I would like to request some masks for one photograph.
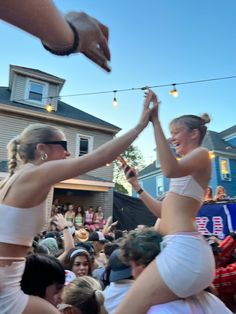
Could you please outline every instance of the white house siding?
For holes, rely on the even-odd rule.
[[[15,76],[11,93],[11,101],[18,101],[25,104],[32,105],[32,103],[33,102],[27,101],[25,95],[25,91],[27,87],[27,80],[31,78],[22,75],[14,74]],[[48,83],[48,98],[53,97],[58,96],[58,85],[50,83]],[[51,98],[50,101],[55,111],[57,110],[57,103],[58,99],[56,98]],[[32,81],[33,80],[40,81],[43,83],[47,83],[45,80],[43,80],[32,78]],[[40,105],[36,105],[38,104],[33,103],[34,106],[39,107],[43,107]]]
[[[90,130],[83,128],[78,128],[67,126],[59,126],[61,130],[65,133],[68,141],[68,146],[72,156],[73,158],[76,154],[76,146],[77,134],[81,134],[94,137],[93,138],[93,150],[94,150],[114,137],[110,134],[106,133],[106,134],[99,131],[94,130]],[[94,170],[87,173],[90,175],[104,179],[110,181],[112,181],[113,177],[113,168],[111,164],[109,167],[105,166]]]
[[[15,74],[14,73],[15,80],[14,78],[13,85],[11,92],[11,101],[19,101],[23,103],[24,103],[23,99],[25,98],[25,91],[26,81],[26,77],[21,75]]]

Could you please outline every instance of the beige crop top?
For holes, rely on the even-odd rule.
[[[19,208],[10,206],[2,203],[10,188],[12,184],[16,179],[21,172],[21,171],[12,176],[0,190],[0,242],[5,243],[21,245],[26,246],[31,246],[33,239],[42,229],[46,222],[46,200],[40,204],[34,207],[30,208]]]
[[[197,200],[197,201],[202,202],[204,197],[204,190],[200,185],[193,177],[192,175],[176,178],[172,178],[170,181],[170,187],[169,192],[173,192],[177,194],[190,197]]]

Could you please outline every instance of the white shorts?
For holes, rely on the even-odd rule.
[[[197,294],[209,286],[213,281],[215,274],[215,262],[211,247],[200,234],[196,232],[197,233],[184,233],[164,236],[161,245],[162,251],[155,259],[157,267],[163,280],[170,290],[180,298],[185,298]]]
[[[25,260],[13,262],[9,265],[4,266],[0,266],[0,314],[21,314],[25,309],[28,302],[29,296],[25,294],[21,289],[20,283],[25,266]]]

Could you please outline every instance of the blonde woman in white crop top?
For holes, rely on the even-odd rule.
[[[5,181],[0,183],[0,215],[1,219],[0,226],[0,284],[5,283],[0,293],[0,314],[15,313],[19,314],[58,313],[57,310],[44,300],[34,297],[29,297],[23,294],[19,284],[24,267],[24,257],[26,256],[28,247],[30,246],[34,236],[41,230],[45,222],[45,200],[52,186],[61,181],[78,176],[92,170],[111,162],[133,142],[150,121],[150,115],[155,108],[150,106],[150,101],[145,99],[141,117],[136,127],[132,129],[123,135],[101,146],[92,152],[81,157],[65,159],[71,155],[67,148],[67,144],[65,136],[60,130],[53,126],[41,124],[34,124],[29,126],[18,136],[11,141],[8,145],[9,167],[9,173],[10,177]],[[15,170],[20,158],[22,165],[19,170]],[[11,224],[15,228],[8,228]]]
[[[118,307],[115,314],[122,314],[129,308],[129,314],[145,314],[152,305],[164,303],[180,298],[185,298],[198,293],[210,285],[214,277],[214,259],[210,248],[196,229],[195,218],[200,206],[211,175],[211,163],[208,151],[200,146],[207,129],[205,125],[209,120],[207,113],[202,117],[187,115],[174,119],[170,124],[171,142],[175,147],[176,153],[182,157],[177,159],[172,152],[168,142],[163,133],[158,114],[159,103],[155,94],[150,90],[146,95],[147,99],[155,104],[157,109],[151,116],[156,143],[158,156],[163,173],[166,177],[171,178],[169,191],[162,202],[158,201],[153,198],[141,188],[136,177],[129,178],[129,173],[132,169],[125,170],[127,177],[146,205],[156,216],[161,218],[156,227],[163,236],[162,251],[155,260],[147,267],[136,281],[124,300]]]

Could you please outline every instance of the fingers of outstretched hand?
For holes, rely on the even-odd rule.
[[[111,70],[107,63],[110,59],[110,51],[108,45],[108,28],[97,20],[83,12],[69,12],[65,17],[67,21],[71,22],[77,30],[79,35],[79,41],[78,52],[82,52],[84,55],[97,64],[105,70],[109,72]]]
[[[100,47],[96,46],[94,47],[90,47],[92,48],[85,50],[87,51],[83,51],[83,54],[92,61],[98,65],[106,71],[109,72],[111,71],[111,69],[107,63],[107,59],[104,54]]]
[[[104,54],[108,61],[110,61],[111,57],[110,52],[110,48],[109,50],[108,44],[109,32],[108,27],[98,21],[97,22],[101,32],[100,39],[98,42],[99,45]]]

